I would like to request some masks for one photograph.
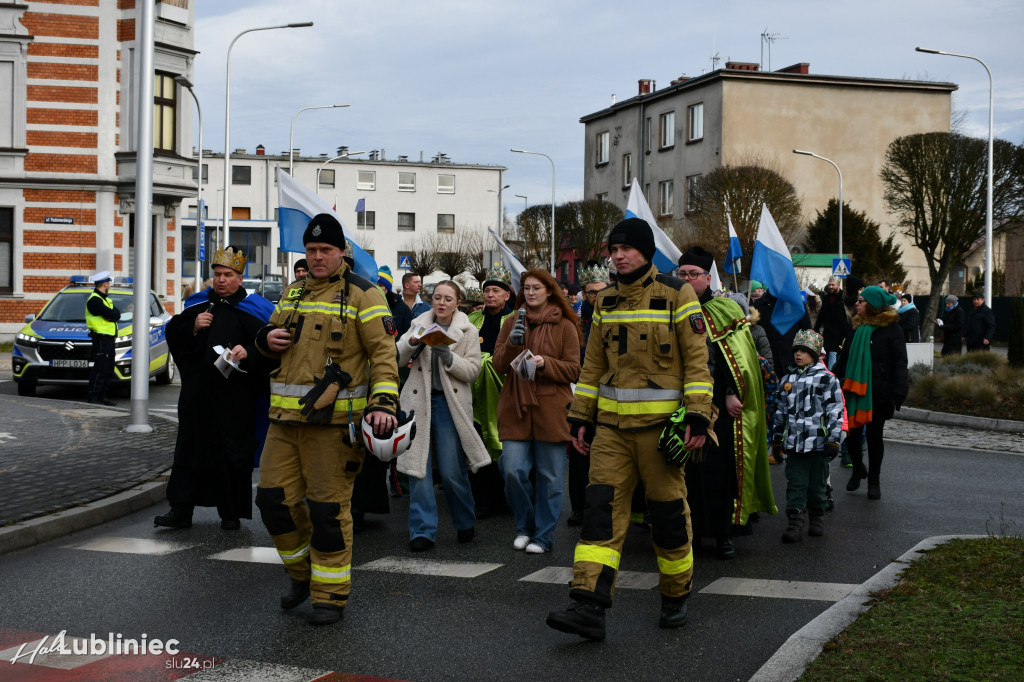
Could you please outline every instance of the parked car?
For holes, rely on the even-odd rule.
[[[260,284],[257,289],[257,293],[261,295],[272,303],[278,303],[282,295],[283,289],[285,284],[279,276],[271,275],[267,275],[262,279]]]
[[[85,321],[86,303],[94,288],[85,276],[73,276],[69,284],[51,298],[39,314],[25,316],[26,325],[16,336],[12,351],[12,368],[19,396],[34,396],[38,385],[88,385],[91,364],[91,341]],[[115,341],[115,355],[113,385],[129,382],[131,378],[134,292],[131,278],[114,280],[108,294],[114,305],[122,312]],[[155,293],[150,291],[147,321],[150,349],[149,373],[158,383],[167,384],[173,380],[174,368],[166,341],[166,324],[171,319]]]

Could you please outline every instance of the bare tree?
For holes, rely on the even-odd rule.
[[[464,248],[469,258],[471,265],[467,267],[467,271],[473,278],[482,283],[486,278],[488,266],[484,259],[487,244],[491,239],[489,235],[486,239],[480,232],[470,232],[466,234]]]
[[[623,217],[623,211],[610,202],[591,199],[566,202],[556,209],[556,228],[562,247],[576,250],[580,261],[585,263],[590,260],[600,260],[605,253],[605,242],[610,231]]]
[[[436,241],[436,234],[431,234],[419,238],[416,242],[412,250],[412,266],[409,271],[422,277],[426,277],[438,269],[438,251]]]
[[[509,247],[520,261],[526,268],[541,267],[547,267],[550,262],[551,228],[551,206],[543,204],[531,206],[523,211],[517,216],[515,229],[511,232],[510,239],[505,240]]]
[[[798,243],[802,228],[802,209],[794,186],[782,173],[777,163],[764,159],[753,159],[743,165],[723,166],[700,178],[690,196],[691,209],[687,221],[688,234],[678,242],[683,250],[694,245],[700,245],[715,255],[716,261],[721,262],[727,251],[729,241],[727,215],[731,218],[743,251],[742,272],[748,272],[759,225],[762,203],[767,206],[787,244]]]
[[[929,304],[921,326],[929,330],[935,319],[940,294],[946,287],[950,270],[984,231],[986,207],[987,141],[954,133],[936,132],[899,137],[890,144],[880,176],[884,187],[884,198],[890,213],[894,215],[906,234],[925,257],[931,282]],[[1005,140],[995,140],[993,151],[993,215],[1005,221],[1017,220],[1022,214],[1024,175],[1022,168],[1022,149]]]

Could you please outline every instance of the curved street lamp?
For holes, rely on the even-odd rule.
[[[542,153],[516,149],[511,149],[510,152],[544,156],[551,163],[552,171],[552,188],[551,211],[551,245],[550,272],[553,277],[557,278],[555,267],[555,165],[550,156]]]
[[[318,197],[319,195],[320,175],[321,171],[325,169],[327,165],[334,161],[352,156],[367,153],[364,151],[358,151],[354,152],[347,152],[327,160],[316,170],[316,191]]]
[[[839,177],[839,209],[838,230],[839,234],[838,239],[838,258],[842,261],[843,255],[843,230],[842,215],[843,207],[843,183],[841,171],[836,163],[829,159],[809,151],[793,149],[793,154],[807,155],[827,162],[835,168]]]
[[[334,104],[332,105],[320,105],[303,107],[294,114],[291,120],[289,139],[289,175],[293,177],[293,147],[294,127],[295,121],[299,114],[305,111],[313,109],[344,108],[351,106],[348,104]]]

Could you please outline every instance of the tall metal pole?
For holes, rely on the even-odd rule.
[[[183,76],[179,76],[174,79],[191,94],[196,104],[198,117],[199,137],[197,185],[197,211],[196,232],[195,261],[194,292],[199,292],[201,288],[202,278],[200,255],[201,249],[201,239],[205,233],[200,228],[203,222],[202,183],[202,173],[203,133],[201,107],[190,80]]]
[[[293,178],[293,149],[294,127],[296,118],[304,111],[313,109],[342,108],[349,107],[349,104],[335,104],[333,105],[323,105],[309,106],[302,108],[295,113],[291,120],[289,138],[289,175]]]
[[[829,159],[812,152],[794,149],[792,153],[811,156],[827,162],[833,166],[837,172],[839,177],[839,206],[838,229],[839,233],[838,238],[838,259],[843,260],[843,181],[841,171],[837,164]]]
[[[989,115],[986,202],[985,248],[984,299],[986,304],[990,309],[992,304],[993,238],[993,141],[994,82],[991,71],[985,62],[978,58],[973,56],[917,47],[916,51],[924,53],[944,55],[974,60],[981,64],[985,69],[989,78]]]
[[[154,23],[152,2],[142,2],[141,6],[139,87],[137,108],[138,116],[138,132],[136,142],[135,220],[133,316],[130,422],[126,428],[128,432],[146,433],[153,431],[148,422],[148,400],[150,353],[149,338],[151,273],[152,209],[153,123],[152,109],[154,98]]]
[[[544,156],[551,163],[552,171],[552,187],[551,210],[551,244],[550,271],[553,277],[557,277],[555,266],[555,245],[556,241],[555,232],[555,165],[550,156],[542,153],[515,149],[511,149],[512,152]]]
[[[309,27],[313,26],[313,22],[289,23],[290,24],[254,28],[245,30],[236,35],[229,45],[226,60],[225,109],[225,128],[224,133],[225,137],[224,180],[224,201],[222,211],[222,239],[218,239],[218,246],[222,247],[228,244],[230,239],[230,230],[229,226],[230,206],[231,169],[230,160],[231,156],[230,143],[230,66],[231,52],[236,41],[244,35],[250,32],[289,28]]]

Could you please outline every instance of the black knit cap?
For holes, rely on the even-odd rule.
[[[296,261],[294,265],[293,270],[300,268],[308,271],[308,265],[307,260],[303,258]]]
[[[714,263],[714,258],[712,254],[700,246],[694,246],[683,253],[678,262],[678,266],[691,265],[699,267],[704,271],[710,272]]]
[[[634,217],[622,221],[612,228],[607,241],[609,249],[613,244],[623,244],[634,247],[644,255],[647,261],[652,261],[656,249],[653,232],[649,224],[642,219]]]
[[[335,246],[344,251],[346,247],[346,241],[341,224],[331,214],[321,213],[311,219],[303,235],[303,244],[314,242],[323,243]]]

